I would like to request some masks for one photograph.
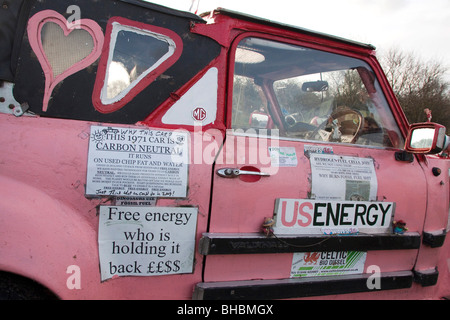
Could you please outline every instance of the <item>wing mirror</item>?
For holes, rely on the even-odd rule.
[[[436,154],[441,152],[449,147],[450,137],[446,135],[446,128],[439,124],[428,122],[424,123],[419,123],[411,125],[409,130],[408,135],[405,146],[405,150],[410,153],[429,154]]]

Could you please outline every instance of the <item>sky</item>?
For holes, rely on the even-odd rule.
[[[198,8],[198,14],[220,7],[283,23],[329,34],[365,43],[370,43],[376,47],[379,55],[393,47],[407,53],[412,52],[424,61],[437,61],[449,68],[448,74],[450,74],[450,0],[316,0],[194,0],[193,11]],[[152,0],[148,1],[188,12],[192,4],[192,0]]]

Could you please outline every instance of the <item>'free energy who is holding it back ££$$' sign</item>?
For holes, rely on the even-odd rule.
[[[198,209],[191,207],[140,207],[100,206],[99,231],[98,240],[101,276],[102,281],[119,276],[157,276],[175,274],[192,273],[195,251],[195,239]]]

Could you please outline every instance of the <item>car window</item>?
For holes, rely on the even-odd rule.
[[[278,129],[282,137],[297,139],[346,143],[383,147],[402,147],[404,142],[381,88],[370,66],[362,60],[303,47],[259,38],[245,38],[239,44],[236,51],[233,93],[232,128],[255,128]]]
[[[175,42],[167,36],[140,29],[127,26],[122,26],[116,23],[112,33],[113,41],[114,45],[110,54],[110,60],[107,69],[106,78],[101,97],[105,104],[117,101],[122,97],[143,78],[174,53],[176,49]],[[131,42],[134,46],[129,46]]]

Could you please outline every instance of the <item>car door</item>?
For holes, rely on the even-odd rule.
[[[370,59],[353,52],[303,44],[268,36],[240,35],[234,44],[231,58],[228,128],[224,145],[216,160],[209,227],[200,244],[200,250],[206,257],[203,283],[198,285],[196,292],[202,298],[287,298],[316,295],[370,291],[367,279],[375,270],[382,280],[382,289],[411,287],[411,274],[418,251],[426,207],[425,176],[417,160],[402,157],[404,140],[397,119],[392,111]]]

